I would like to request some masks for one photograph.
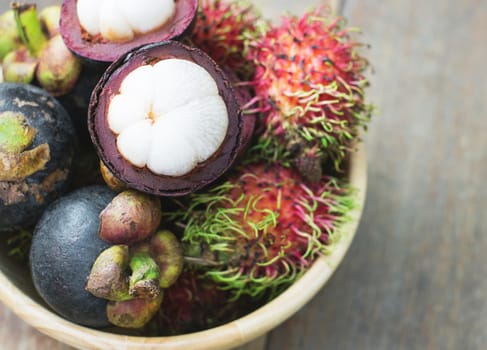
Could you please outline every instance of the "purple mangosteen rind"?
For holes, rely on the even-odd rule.
[[[197,48],[189,47],[173,40],[159,43],[145,45],[126,54],[110,65],[94,89],[92,94],[88,112],[88,126],[92,141],[98,154],[105,165],[115,176],[129,187],[147,193],[160,196],[182,196],[196,191],[209,185],[226,172],[246,147],[250,139],[255,122],[255,116],[245,115],[243,109],[245,94],[236,92],[234,88],[234,81],[205,53]],[[227,108],[229,121],[227,133],[221,146],[209,159],[198,165],[190,172],[182,176],[175,177],[155,174],[146,167],[138,168],[129,163],[120,153],[117,148],[115,135],[108,126],[107,113],[111,98],[119,92],[122,81],[132,70],[143,65],[154,64],[161,60],[171,58],[184,59],[202,66],[214,79]]]
[[[73,53],[87,62],[93,64],[106,64],[114,61],[126,53],[136,48],[147,44],[160,42],[168,40],[178,40],[190,34],[193,28],[198,8],[198,0],[175,0],[176,9],[174,14],[168,22],[158,29],[148,33],[136,36],[134,39],[126,42],[111,42],[107,41],[99,42],[91,41],[84,38],[85,34],[80,23],[77,12],[76,0],[64,0],[61,7],[60,31],[66,45]]]
[[[94,262],[99,255],[111,245],[98,237],[98,228],[100,224],[99,214],[117,194],[105,186],[90,186],[73,191],[55,201],[45,210],[34,230],[29,259],[30,270],[34,286],[41,297],[56,313],[69,320],[78,324],[90,327],[99,328],[106,327],[110,325],[106,315],[107,300],[93,296],[85,287]]]
[[[15,231],[22,228],[28,228],[34,225],[48,205],[68,190],[71,182],[73,167],[76,161],[78,150],[77,139],[71,118],[62,106],[46,91],[33,85],[0,82],[0,115],[7,113],[15,113],[23,116],[30,128],[35,129],[35,136],[32,142],[25,151],[34,151],[45,147],[48,151],[45,165],[38,169],[30,175],[21,179],[0,181],[0,232],[7,231]],[[31,160],[40,161],[37,156]]]

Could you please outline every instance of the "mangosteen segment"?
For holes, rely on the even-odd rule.
[[[174,14],[175,10],[175,4],[174,0],[140,0],[136,1],[132,0],[78,0],[76,5],[78,17],[81,27],[91,36],[100,36],[105,40],[117,42],[123,42],[132,40],[135,36],[156,30],[163,26]]]
[[[129,187],[156,195],[184,195],[203,187],[214,181],[230,167],[249,140],[252,133],[247,130],[253,129],[254,117],[244,115],[241,106],[245,103],[235,91],[232,82],[221,68],[208,56],[197,48],[191,48],[176,42],[165,42],[145,46],[127,54],[109,67],[93,92],[89,110],[89,127],[92,140],[103,162],[110,172]]]
[[[121,83],[120,93],[114,96],[109,104],[107,117],[110,130],[117,136],[117,150],[128,162],[137,167],[146,167],[156,175],[179,176],[187,174],[199,164],[206,161],[220,148],[228,129],[228,113],[223,98],[219,95],[217,84],[211,75],[198,64],[182,59],[164,59],[155,64],[138,67],[127,75]]]
[[[101,62],[112,62],[127,52],[137,47],[150,43],[160,42],[165,40],[176,39],[185,35],[191,28],[198,6],[198,0],[138,0],[63,0],[62,11],[60,25],[63,38],[69,48],[78,55],[90,61]]]

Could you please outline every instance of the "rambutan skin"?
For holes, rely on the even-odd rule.
[[[254,164],[243,167],[228,181],[206,193],[193,194],[190,198],[192,203],[171,218],[184,228],[183,240],[190,248],[186,251],[198,251],[202,260],[211,260],[211,264],[205,264],[206,275],[225,289],[231,291],[235,299],[243,295],[271,298],[288,286],[305,271],[316,257],[329,251],[339,236],[342,225],[350,219],[348,215],[354,204],[351,188],[335,178],[324,176],[318,183],[306,185],[295,170],[275,165]]]
[[[253,67],[252,62],[248,60],[245,53],[248,41],[253,39],[258,35],[257,24],[261,19],[255,8],[249,1],[201,0],[199,10],[196,17],[195,26],[191,39],[193,44],[207,53],[221,66],[226,66],[230,69],[241,79],[249,79],[253,73]]]
[[[286,161],[313,152],[324,159],[331,159],[338,169],[359,133],[360,127],[365,127],[371,116],[373,107],[365,102],[364,89],[369,83],[364,74],[368,66],[368,61],[360,55],[359,49],[365,45],[354,41],[351,37],[351,30],[345,28],[343,19],[331,17],[322,7],[315,11],[307,13],[300,18],[289,16],[283,17],[280,26],[269,26],[262,36],[249,43],[247,56],[256,66],[253,82],[256,95],[254,102],[259,104],[254,108],[263,114],[264,133],[261,142],[271,144],[265,149],[267,157],[271,152],[280,154]]]

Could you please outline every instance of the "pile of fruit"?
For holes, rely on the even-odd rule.
[[[353,40],[342,19],[332,16],[326,7],[307,13],[301,18],[286,15],[278,25],[265,21],[251,4],[240,1],[198,0],[146,0],[118,2],[114,0],[64,0],[63,4],[38,11],[35,4],[12,3],[11,9],[0,17],[0,55],[4,82],[0,83],[0,231],[14,254],[26,255],[37,292],[55,312],[73,322],[90,327],[121,327],[142,335],[180,334],[209,328],[240,317],[276,297],[304,274],[317,257],[331,253],[355,205],[354,190],[346,181],[347,159],[371,117],[372,107],[365,101],[364,89],[369,83],[363,74],[369,65],[359,52],[363,45]]]

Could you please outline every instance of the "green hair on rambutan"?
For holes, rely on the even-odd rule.
[[[373,111],[372,105],[366,103],[364,89],[370,84],[364,74],[370,64],[360,53],[360,49],[366,46],[353,40],[351,34],[353,30],[345,27],[345,21],[341,18],[332,16],[320,8],[299,18],[292,16],[283,17],[281,24],[277,26],[269,25],[262,34],[248,44],[248,57],[256,66],[252,85],[255,90],[255,97],[247,106],[249,111],[261,113],[262,118],[260,126],[263,130],[259,142],[268,146],[256,146],[266,152],[261,156],[264,160],[275,149],[284,148],[286,152],[274,151],[281,157],[280,161],[289,163],[301,168],[303,159],[314,159],[319,165],[331,160],[338,171],[359,136],[361,129],[365,129]],[[314,181],[320,178],[315,176]]]
[[[207,276],[217,283],[222,289],[231,291],[236,299],[243,295],[258,297],[266,296],[271,298],[286,288],[302,275],[317,257],[332,252],[334,243],[340,238],[342,225],[350,220],[349,212],[354,206],[354,191],[346,182],[333,177],[323,176],[319,183],[306,185],[296,171],[276,165],[253,164],[245,167],[225,183],[206,192],[190,195],[190,204],[175,213],[165,215],[184,229],[182,240],[186,247],[186,254],[189,260],[204,267]]]

